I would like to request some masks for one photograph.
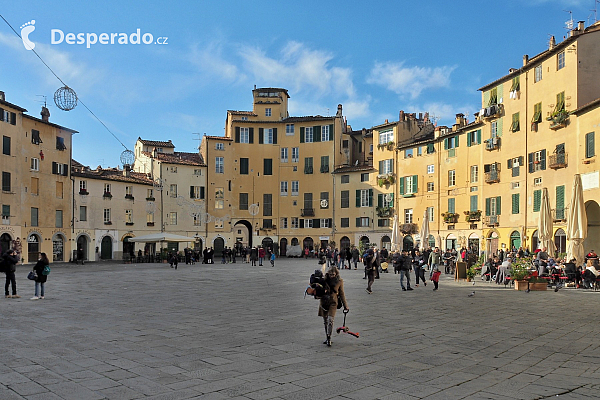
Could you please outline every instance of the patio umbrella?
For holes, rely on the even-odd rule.
[[[421,248],[423,251],[429,248],[429,226],[428,215],[427,211],[425,211],[420,233],[421,239]]]
[[[129,239],[130,242],[157,243],[158,242],[194,242],[195,238],[179,235],[169,233],[161,232],[162,233],[157,233],[146,235],[134,237]]]
[[[392,232],[391,241],[391,250],[393,251],[397,251],[401,249],[400,240],[398,217],[396,214],[394,217]]]
[[[540,214],[538,223],[539,241],[541,244],[541,248],[546,248],[550,257],[553,257],[555,253],[555,247],[553,237],[553,221],[551,213],[549,197],[547,188],[543,188],[542,193]]]
[[[567,239],[568,243],[567,250],[567,260],[576,259],[576,265],[582,265],[584,262],[585,251],[584,250],[583,243],[587,236],[587,216],[585,208],[581,178],[580,174],[576,174],[574,178],[573,191],[570,206],[570,213],[567,222]]]

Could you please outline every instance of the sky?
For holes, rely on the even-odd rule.
[[[521,67],[524,53],[531,57],[545,50],[552,34],[559,43],[568,32],[564,24],[571,19],[589,24],[595,22],[595,0],[507,0],[502,2],[429,0],[417,1],[229,1],[140,1],[108,0],[100,2],[64,1],[31,1],[5,2],[0,13],[18,33],[24,32],[41,58],[100,120],[102,124],[81,104],[69,112],[56,108],[52,96],[63,85],[1,18],[0,23],[0,85],[7,101],[27,109],[30,115],[38,117],[46,95],[52,122],[79,131],[73,138],[73,159],[91,167],[118,167],[122,150],[132,150],[138,137],[149,140],[172,140],[178,151],[196,152],[202,134],[223,136],[227,110],[252,110],[252,90],[254,86],[287,88],[290,96],[289,109],[290,116],[335,115],[338,103],[343,105],[343,113],[354,130],[398,120],[399,111],[431,113],[439,125],[453,125],[455,114],[463,113],[472,121],[474,112],[481,108],[481,87],[507,74],[509,69]]]

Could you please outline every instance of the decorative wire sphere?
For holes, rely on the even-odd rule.
[[[123,166],[127,165],[131,166],[134,162],[135,161],[135,157],[134,153],[130,150],[125,150],[121,153],[120,160],[123,165]]]
[[[55,92],[54,97],[54,102],[58,108],[64,111],[69,111],[73,109],[77,106],[77,96],[74,90],[68,87],[69,86],[65,86],[60,88]]]

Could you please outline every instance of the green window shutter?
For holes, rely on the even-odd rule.
[[[533,211],[535,212],[539,212],[541,207],[541,190],[534,190],[534,198]]]
[[[490,216],[491,214],[491,198],[486,198],[485,201],[485,214],[486,216]]]
[[[448,212],[451,213],[455,213],[455,198],[449,198],[448,201]]]
[[[264,142],[264,128],[259,128],[259,144],[263,144]]]
[[[240,127],[235,127],[235,143],[240,143]]]
[[[314,219],[313,220],[313,228],[320,228],[320,219],[316,218]]]
[[[413,194],[417,194],[418,192],[418,175],[413,175],[412,182],[412,192]]]
[[[470,211],[473,212],[477,211],[478,209],[478,197],[477,195],[474,195],[470,196]]]
[[[507,168],[510,169],[513,167],[512,159],[508,159],[507,164]]]
[[[528,167],[529,173],[533,173],[534,171],[534,153],[529,153],[528,156]]]
[[[496,199],[496,215],[501,215],[501,196],[497,196]]]
[[[273,144],[277,144],[277,128],[273,128]]]
[[[516,193],[518,194],[512,194],[512,214],[519,214],[520,212],[520,194]]]
[[[360,223],[361,219],[362,218],[358,217],[356,219],[356,227],[360,227]]]
[[[467,135],[467,147],[471,147],[472,143],[471,140],[471,136],[472,132],[469,132]]]
[[[321,126],[314,126],[313,129],[313,142],[320,142],[321,140]]]
[[[435,144],[431,143],[427,145],[427,153],[430,154],[434,153],[434,145]]]
[[[448,148],[448,138],[445,138],[444,141],[444,149],[447,150]]]
[[[391,201],[388,203],[390,207],[393,207],[394,205],[394,193],[390,193],[391,197]]]
[[[300,219],[299,222],[299,226],[300,228],[304,228],[304,219]]]
[[[371,207],[372,207],[373,201],[373,189],[369,189],[368,195],[369,193],[368,202],[368,206]]]
[[[378,168],[379,174],[382,174],[383,172],[382,173],[383,169],[383,161],[379,161]]]
[[[477,144],[481,144],[481,130],[479,130],[481,129],[477,130]]]
[[[378,207],[383,207],[383,194],[378,194],[378,200],[377,204],[378,202]]]
[[[190,186],[190,198],[193,199],[194,199],[194,186]]]
[[[254,128],[249,128],[249,143],[252,144],[253,144],[254,134]]]
[[[455,137],[455,148],[458,148],[459,146],[459,137],[457,134]]]
[[[563,185],[556,187],[556,209],[559,210],[563,210],[564,208],[565,200],[564,202],[565,186]]]
[[[361,205],[361,190],[356,189],[356,207],[360,207]]]
[[[502,136],[503,128],[503,118],[499,118],[497,122],[497,137],[501,137]]]
[[[300,143],[304,143],[305,141],[305,129],[304,127],[300,127]]]
[[[334,137],[334,126],[335,125],[331,124],[329,126],[329,141],[333,141]]]
[[[545,170],[546,168],[546,150],[544,149],[542,150],[541,151],[541,158],[540,162],[541,166],[541,170]]]
[[[586,134],[585,139],[585,150],[586,158],[590,158],[595,156],[595,134],[594,132],[590,132]]]
[[[405,177],[401,177],[399,181],[400,181],[400,195],[404,195],[405,193]]]

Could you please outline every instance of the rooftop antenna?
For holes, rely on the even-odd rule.
[[[198,145],[197,150],[200,150],[200,143],[202,139],[201,136],[201,134],[199,133],[194,132],[194,133],[191,134],[193,135],[197,135],[197,138],[196,138],[192,140],[197,140],[199,141]]]
[[[326,108],[327,112],[326,116],[327,115],[328,118],[330,115],[330,109],[328,108]]]
[[[570,17],[570,20],[566,22],[565,23],[565,29],[569,30],[569,31],[573,29],[574,25],[572,13],[572,11],[568,10],[562,10],[565,12],[569,13]]]
[[[594,7],[591,11],[593,12],[594,19],[594,23],[598,22],[597,21],[597,4],[600,3],[600,0],[594,0]],[[589,22],[589,16],[588,19],[588,25],[590,25]]]
[[[439,121],[440,117],[437,116],[433,113],[431,113],[429,117],[434,126],[437,126],[437,122]]]
[[[47,107],[47,96],[45,95],[37,95],[35,96],[42,97],[43,97],[44,107]]]

